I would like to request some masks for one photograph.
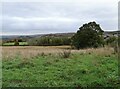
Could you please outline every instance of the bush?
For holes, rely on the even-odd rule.
[[[115,42],[116,40],[117,42],[117,38],[114,36],[109,37],[108,40],[107,38],[105,42],[108,46],[110,44],[114,44]]]
[[[105,40],[106,45],[111,46],[109,47],[113,47],[114,51],[114,53],[118,53],[119,49],[119,37],[112,36],[110,37],[109,38]]]

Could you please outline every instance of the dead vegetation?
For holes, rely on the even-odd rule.
[[[6,47],[2,47],[2,57],[5,61],[6,58],[7,60],[10,59],[15,58],[13,57],[19,56],[23,58],[24,60],[24,58],[28,58],[28,59],[36,56],[40,56],[51,55],[59,55],[64,58],[70,58],[68,57],[72,54],[70,53],[77,53],[86,54],[90,54],[94,53],[94,54],[103,56],[108,55],[112,55],[110,54],[114,53],[114,48],[107,47],[94,49],[92,48],[85,49],[79,50],[71,49],[70,51],[70,46],[44,46],[46,47],[42,46],[10,46]]]
[[[69,46],[11,46],[3,47],[5,46],[2,47],[1,45],[2,49],[2,58],[7,59],[9,59],[14,57],[17,56],[15,55],[20,56],[24,58],[29,58],[33,57],[38,56],[38,55],[43,56],[47,54],[51,55],[51,54],[55,55],[61,51],[65,48],[69,48]]]

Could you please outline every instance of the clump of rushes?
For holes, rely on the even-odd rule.
[[[42,51],[41,56],[45,56],[45,53],[43,52]]]
[[[59,53],[59,56],[63,58],[69,58],[71,54],[71,50],[64,50],[64,51]]]

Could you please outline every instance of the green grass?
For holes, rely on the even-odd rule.
[[[14,46],[15,43],[14,42],[10,42],[8,43],[4,43],[3,46]],[[21,46],[25,46],[29,44],[26,42],[19,42],[20,47]]]
[[[11,43],[4,43],[3,46],[14,46],[14,42],[9,42]]]
[[[72,55],[68,58],[60,58],[59,56],[49,55],[39,56],[29,59],[22,59],[22,57],[17,55],[14,59],[3,60],[2,69],[3,67],[3,87],[116,87],[119,85],[118,82],[118,66],[117,56],[113,55],[105,56],[96,55],[92,53],[93,54],[85,54],[78,53],[74,54],[70,54]]]

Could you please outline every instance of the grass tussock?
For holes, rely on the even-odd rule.
[[[63,51],[59,53],[59,56],[63,58],[69,58],[71,54],[71,50],[63,50]]]

